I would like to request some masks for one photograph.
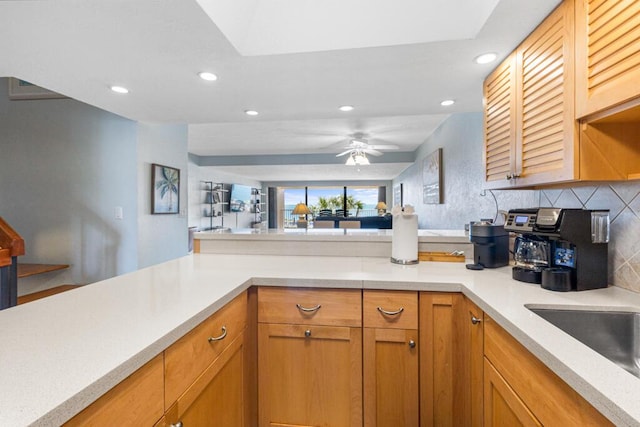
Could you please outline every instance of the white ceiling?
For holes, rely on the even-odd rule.
[[[491,51],[503,58],[560,2],[556,0],[324,0],[320,2],[313,0],[38,0],[34,1],[0,1],[0,76],[15,76],[133,120],[148,122],[189,124],[189,151],[202,156],[326,153],[353,132],[362,132],[401,147],[399,151],[414,151],[450,113],[482,110],[481,82],[496,64],[478,65],[472,61],[478,54]],[[315,167],[318,176],[307,175],[308,180],[345,179],[354,172],[341,165]],[[271,165],[263,167],[285,180],[301,178],[288,172],[299,167]],[[204,82],[196,75],[204,69],[218,74],[218,81]],[[121,96],[107,89],[115,84],[127,87],[131,93]],[[456,99],[456,105],[446,108],[439,105],[442,99]],[[339,105],[353,105],[355,110],[345,113],[338,110]],[[261,112],[256,118],[244,115],[247,108]],[[257,180],[257,165],[247,173]],[[384,156],[370,160],[381,164]]]

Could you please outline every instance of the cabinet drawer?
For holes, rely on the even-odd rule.
[[[352,289],[317,289],[262,287],[258,289],[258,322],[265,323],[308,324],[312,325],[351,326],[358,327],[362,325],[361,302],[361,291]]]
[[[418,296],[417,292],[379,290],[365,290],[363,293],[363,319],[364,327],[372,328],[418,329]]]
[[[247,318],[247,294],[244,292],[184,336],[165,351],[165,407],[168,408],[222,352],[226,347],[240,335],[246,326]],[[219,338],[211,342],[210,338]]]

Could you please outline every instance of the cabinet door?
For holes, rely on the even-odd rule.
[[[362,426],[362,328],[307,325],[258,324],[258,333],[259,425],[263,427],[272,426]]]
[[[574,42],[573,31],[574,5],[573,0],[565,0],[533,31],[517,49],[517,114],[516,123],[519,128],[516,155],[515,186],[523,186],[571,180],[578,177],[577,136],[578,132],[577,123],[574,119]]]
[[[364,328],[364,351],[363,355],[364,373],[364,426],[390,427],[403,426],[407,427],[419,425],[418,344],[418,330],[369,328]]]
[[[464,296],[464,303],[460,305],[460,313],[456,315],[459,349],[460,353],[457,359],[460,363],[456,368],[456,379],[461,382],[462,394],[461,398],[460,425],[478,427],[483,426],[483,361],[484,357],[483,352],[483,311]]]
[[[172,345],[165,352],[165,408],[170,407],[175,401],[221,353],[234,339],[240,335],[247,325],[247,293],[244,292],[238,296]]]
[[[517,426],[543,426],[535,417],[488,360],[484,359],[484,364],[485,371],[484,380],[484,399],[485,403],[484,414],[484,426],[488,427]]]
[[[433,426],[463,426],[464,408],[464,380],[459,374],[463,365],[464,346],[457,336],[456,327],[463,302],[463,296],[458,293],[440,293],[422,292],[419,296],[420,315],[419,320],[420,356],[420,422],[422,427]]]
[[[502,328],[491,318],[485,314],[484,319],[484,349],[485,357],[509,386],[542,424],[547,425],[580,426],[608,426],[612,425],[608,420],[566,383],[561,379]],[[485,388],[485,412],[492,403],[487,401],[487,394]],[[485,384],[487,381],[487,370],[485,369]]]
[[[577,0],[576,15],[576,81],[577,117],[581,118],[640,96],[640,86],[637,82],[640,78],[640,2],[621,0]]]
[[[191,426],[221,426],[238,427],[249,426],[251,423],[244,419],[246,401],[245,390],[245,343],[244,332],[238,336],[173,405],[167,411],[161,425],[167,427],[176,425]]]
[[[484,102],[484,127],[485,141],[483,153],[483,162],[485,169],[485,188],[501,188],[508,187],[512,182],[510,178],[514,172],[515,165],[516,123],[516,56],[514,52],[507,58],[485,79],[483,88]]]

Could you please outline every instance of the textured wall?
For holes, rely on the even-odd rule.
[[[419,227],[423,229],[464,229],[464,224],[483,218],[495,218],[497,210],[538,206],[538,195],[536,191],[483,191],[482,186],[484,173],[482,163],[483,127],[483,113],[466,113],[452,115],[420,146],[416,153],[416,162],[393,181],[393,185],[403,184],[403,202],[414,206],[418,215]],[[441,183],[444,187],[443,204],[424,204],[422,195],[423,171],[423,159],[438,148],[443,148],[443,162],[442,166],[443,178]]]
[[[640,293],[640,181],[630,181],[617,183],[613,182],[592,186],[578,186],[567,189],[540,190],[540,206],[595,209],[610,209],[611,235],[609,246],[609,283]]]

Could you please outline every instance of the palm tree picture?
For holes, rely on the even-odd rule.
[[[178,169],[156,164],[152,164],[152,214],[174,214],[179,212],[179,177],[180,173]]]

